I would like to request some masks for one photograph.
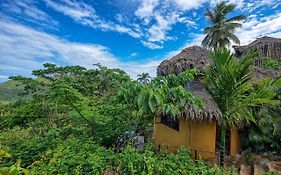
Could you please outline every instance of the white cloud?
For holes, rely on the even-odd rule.
[[[0,7],[2,11],[2,13],[5,13],[16,16],[18,19],[34,23],[42,26],[51,28],[55,28],[58,26],[58,22],[42,10],[41,9],[37,7],[38,3],[37,1],[29,0],[15,0],[11,1],[9,0],[5,0],[1,2],[0,3]]]
[[[232,3],[236,4],[236,8],[237,8],[245,12],[252,12],[257,9],[263,7],[272,7],[273,9],[277,7],[280,3],[280,0],[248,0],[249,1],[241,0],[226,0],[227,3]],[[221,2],[224,0],[213,0],[211,1],[210,2],[212,7],[213,5],[213,8],[216,4]]]
[[[95,11],[92,7],[82,2],[71,1],[69,0],[62,1],[44,0],[48,6],[52,8],[57,11],[62,12],[64,15],[72,17],[74,19],[79,22],[80,21],[89,18],[93,18],[93,19],[97,18]]]
[[[242,28],[237,31],[237,35],[240,39],[242,45],[248,44],[250,42],[254,40],[258,37],[260,37],[266,35],[272,35],[275,33],[279,33],[281,30],[281,13],[280,13],[278,14],[277,14],[265,17],[266,18],[258,19],[253,17],[243,23]]]
[[[8,79],[8,76],[0,75],[0,79]]]
[[[100,63],[105,66],[112,68],[120,68],[124,70],[133,77],[135,77],[142,72],[147,72],[155,76],[156,68],[159,62],[157,61],[149,61],[145,63],[145,59],[141,62],[121,62],[120,59],[111,54],[109,49],[101,45],[72,42],[50,34],[41,31],[35,30],[29,27],[9,21],[0,20],[0,42],[2,43],[0,49],[1,56],[0,63],[0,71],[4,73],[1,78],[7,78],[5,74],[10,76],[19,74],[29,76],[32,70],[37,69],[42,67],[42,63],[46,62],[50,62],[62,65],[79,65],[87,67],[91,67],[95,63]],[[136,56],[136,53],[132,54]]]
[[[229,4],[230,3],[236,4],[236,8],[241,9],[247,7],[245,6],[247,3],[248,7],[250,7],[254,4],[247,2],[249,3],[244,2],[244,0],[227,0],[225,1]],[[212,4],[210,5],[214,7],[215,5],[225,0],[213,0],[209,2]]]
[[[4,75],[0,75],[0,83],[3,82],[7,81],[9,77]]]
[[[89,26],[95,29],[99,29],[103,31],[115,31],[121,33],[125,33],[131,36],[132,37],[137,38],[141,37],[141,33],[137,30],[111,22],[103,19],[99,16],[97,15],[95,10],[93,6],[87,4],[81,1],[61,0],[56,1],[50,0],[44,0],[49,7],[57,11],[62,13],[67,16],[71,18],[76,22],[84,25]]]
[[[130,75],[134,78],[136,78],[138,74],[145,72],[150,74],[150,76],[155,77],[156,75],[156,71],[157,67],[161,62],[163,60],[150,60],[152,61],[142,62],[143,63],[135,62],[131,62],[124,65],[124,70],[127,70],[125,71],[130,72]]]
[[[202,6],[206,1],[207,3],[207,0],[169,0],[173,3],[176,3],[180,9],[184,10],[188,10],[195,9]]]
[[[174,39],[175,37],[169,35],[169,31],[171,31],[173,27],[176,23],[184,23],[188,26],[196,27],[196,24],[190,19],[182,16],[182,10],[188,10],[197,7],[202,4],[203,1],[195,1],[189,2],[191,1],[169,0],[162,1],[156,0],[142,0],[138,8],[135,13],[136,16],[142,20],[142,25],[144,32],[144,38],[141,43],[145,46],[151,49],[159,49],[163,48],[164,42],[170,40]],[[184,4],[186,7],[182,8]],[[175,3],[177,4],[175,7]]]
[[[237,30],[236,34],[240,40],[241,41],[241,45],[245,45],[248,44],[253,41],[258,37],[260,37],[265,35],[273,37],[281,38],[281,13],[273,15],[260,19],[257,19],[254,15],[242,24],[243,27],[241,29]],[[190,41],[189,41],[178,49],[169,52],[164,58],[168,59],[181,52],[184,48],[196,45],[200,46],[205,36],[204,34],[191,34],[190,37],[194,39]]]
[[[138,52],[134,52],[130,54],[130,57],[135,57],[139,55],[139,53]]]
[[[1,56],[0,64],[5,66],[0,69],[7,69],[14,70],[18,69],[18,71],[13,71],[16,73],[21,72],[24,68],[25,73],[40,67],[43,62],[47,62],[54,61],[62,63],[67,64],[81,65],[89,67],[94,63],[100,63],[107,66],[120,65],[120,63],[109,51],[106,47],[100,45],[90,44],[86,44],[71,42],[49,34],[35,30],[25,26],[11,22],[5,21],[0,21],[0,42],[2,43],[0,48]]]
[[[135,11],[135,15],[144,20],[146,25],[147,24],[150,22],[150,17],[154,16],[154,8],[158,5],[159,1],[160,0],[143,0],[140,5],[138,9]]]
[[[190,19],[181,16],[181,10],[187,10],[201,6],[204,0],[183,1],[179,0],[167,0],[163,1],[155,0],[146,0],[140,1],[139,5],[135,12],[135,16],[141,20],[141,25],[134,22],[129,22],[125,23],[125,18],[118,13],[115,17],[117,23],[110,21],[105,21],[102,17],[98,16],[93,6],[92,6],[81,1],[61,0],[57,1],[51,0],[44,0],[49,7],[70,17],[76,22],[85,25],[89,26],[95,29],[99,29],[103,31],[113,31],[121,33],[125,33],[135,38],[140,38],[143,45],[151,49],[159,49],[163,48],[163,43],[174,38],[173,36],[169,36],[169,32],[172,28],[174,24],[179,23],[184,23],[190,26],[196,27],[196,24]],[[177,8],[174,7],[170,9],[166,9],[170,3],[178,4]]]
[[[147,47],[151,49],[159,49],[163,48],[163,46],[155,44],[156,43],[151,42],[141,41],[142,44]]]
[[[245,10],[249,10],[251,12],[261,7],[263,7],[267,6],[272,7],[276,5],[277,3],[280,3],[280,1],[278,2],[278,0],[263,0],[255,1],[257,0],[252,0],[252,2],[248,4],[251,4],[251,6],[248,6],[251,8],[245,8]]]

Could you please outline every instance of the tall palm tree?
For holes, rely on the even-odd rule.
[[[228,19],[227,20],[227,15],[231,12],[233,12],[236,6],[235,4],[228,4],[227,5],[225,1],[220,2],[222,3],[217,4],[215,8],[211,11],[208,9],[206,10],[205,15],[210,23],[211,23],[211,26],[205,28],[203,33],[207,34],[202,42],[202,46],[208,48],[214,49],[220,47],[224,47],[230,44],[232,40],[235,43],[240,44],[240,40],[238,38],[234,33],[236,29],[241,27],[242,25],[238,22],[246,18],[244,15],[240,15],[232,17]]]
[[[136,77],[138,77],[137,80],[141,83],[142,83],[146,84],[150,82],[151,78],[149,74],[147,73],[144,73],[140,74]]]
[[[262,106],[270,106],[278,104],[281,101],[274,100],[275,94],[276,96],[275,90],[281,86],[281,78],[277,80],[261,80],[257,85],[253,85],[252,74],[253,59],[256,54],[250,53],[239,59],[235,58],[227,48],[218,48],[210,54],[213,64],[206,69],[204,82],[208,90],[216,102],[222,113],[221,126],[221,157],[220,161],[222,166],[224,165],[225,146],[226,128],[229,127],[235,127],[242,121],[255,121],[255,117],[253,115],[253,107]]]

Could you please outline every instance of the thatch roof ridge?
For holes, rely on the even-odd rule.
[[[236,45],[233,47],[242,48],[247,48],[261,44],[268,44],[281,43],[281,39],[280,38],[276,38],[267,36],[263,36],[263,37],[256,38],[256,39],[248,44],[244,45],[240,45],[240,46]]]
[[[168,60],[165,60],[158,66],[157,71],[157,75],[161,76],[163,75],[167,75],[173,73],[177,74],[188,69],[195,68],[196,68],[202,71],[205,67],[207,65],[210,63],[209,54],[209,50],[199,46],[191,46],[193,47],[188,47],[182,50],[180,53]]]
[[[247,45],[237,46],[233,46],[237,56],[239,57],[245,54],[250,50],[254,50],[258,49],[259,51],[259,57],[268,57],[277,58],[281,58],[281,40],[280,38],[276,38],[265,36],[263,37],[257,38],[257,39]]]
[[[254,41],[248,44],[248,46],[251,46],[259,44],[267,44],[280,43],[281,41],[281,39],[277,38],[276,38],[265,36],[258,38]]]

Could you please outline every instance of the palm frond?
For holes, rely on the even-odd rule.
[[[225,21],[228,23],[231,22],[236,22],[241,21],[247,18],[246,17],[245,15],[237,15],[239,16],[235,16]]]

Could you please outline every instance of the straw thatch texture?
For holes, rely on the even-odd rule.
[[[164,76],[172,73],[176,74],[181,72],[192,68],[196,68],[203,71],[206,66],[210,64],[210,60],[208,56],[210,51],[202,47],[198,46],[193,46],[184,49],[180,53],[169,60],[165,60],[158,66],[157,71],[157,76]],[[195,96],[199,97],[203,102],[204,107],[201,109],[195,108],[193,107],[183,112],[185,113],[184,117],[187,119],[203,121],[211,121],[214,119],[219,122],[222,114],[217,105],[212,97],[205,88],[198,77],[196,79],[186,85],[186,89],[192,93]]]
[[[234,48],[237,56],[239,57],[246,54],[249,50],[254,50],[258,52],[258,56],[255,60],[254,72],[253,77],[254,82],[256,82],[266,77],[273,79],[275,79],[281,76],[281,66],[280,66],[275,70],[268,70],[261,68],[261,67],[263,63],[263,58],[267,57],[271,59],[281,59],[281,39],[264,36],[265,37],[258,38],[254,41],[247,45],[237,47],[236,45]]]
[[[216,103],[212,97],[209,93],[205,88],[201,82],[200,79],[195,79],[187,85],[187,90],[189,91],[195,96],[201,99],[203,99],[202,100],[204,104],[203,109],[192,108],[188,110],[185,111],[185,115],[187,119],[197,120],[204,121],[209,121],[216,120],[219,122],[220,122],[222,114]]]
[[[235,51],[237,56],[239,57],[247,53],[248,51],[253,50],[258,50],[258,57],[261,58],[267,57],[274,58],[281,58],[281,39],[277,38],[270,37],[264,36],[265,37],[258,38],[254,41],[247,45],[243,46],[234,46]]]
[[[167,75],[172,73],[176,74],[191,68],[196,68],[201,71],[203,71],[204,67],[210,63],[210,60],[208,56],[209,52],[208,50],[202,47],[198,46],[194,46],[183,49],[178,55],[177,55],[172,58],[168,60],[163,61],[158,67],[157,70],[157,75],[160,76]]]

